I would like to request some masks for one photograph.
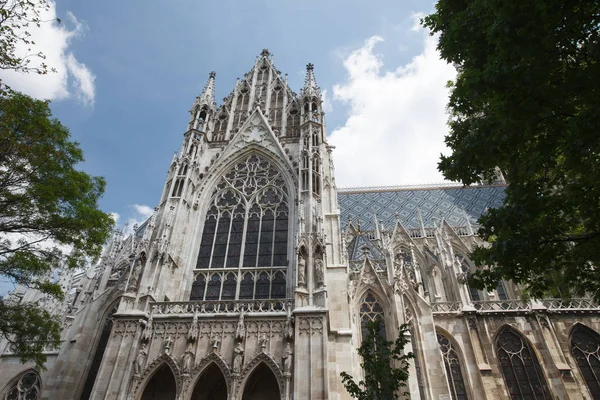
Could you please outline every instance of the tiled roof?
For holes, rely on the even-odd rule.
[[[500,206],[505,196],[504,191],[506,185],[478,186],[464,187],[463,186],[447,186],[415,187],[394,187],[338,189],[338,196],[339,204],[341,211],[341,225],[345,228],[349,220],[356,225],[359,219],[362,230],[374,230],[374,213],[386,228],[391,228],[395,222],[397,216],[406,228],[420,228],[419,211],[425,228],[434,227],[434,221],[443,218],[452,226],[466,226],[468,217],[471,224],[475,225],[478,218],[486,209]]]

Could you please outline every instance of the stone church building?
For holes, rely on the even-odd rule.
[[[219,107],[214,100],[215,76],[212,72],[202,93],[195,99],[180,150],[172,159],[160,200],[153,215],[129,236],[115,230],[99,263],[82,272],[59,271],[58,278],[68,295],[63,304],[43,300],[36,293],[19,287],[9,297],[15,301],[45,301],[63,320],[62,347],[48,350],[47,370],[39,372],[19,362],[5,341],[0,341],[0,399],[129,400],[349,400],[340,378],[342,370],[359,377],[362,372],[357,351],[366,321],[383,319],[387,338],[393,341],[402,322],[411,325],[409,351],[414,352],[407,389],[412,400],[600,399],[600,307],[588,298],[521,301],[518,285],[502,281],[495,290],[482,292],[468,286],[467,279],[474,267],[467,255],[478,242],[476,221],[483,212],[502,203],[505,184],[469,186],[451,185],[339,189],[336,185],[332,153],[336,150],[328,144],[321,95],[311,63],[307,65],[305,83],[298,95],[287,85],[287,77],[275,68],[271,54],[265,49]]]

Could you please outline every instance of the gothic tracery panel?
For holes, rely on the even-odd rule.
[[[386,335],[385,330],[385,326],[384,313],[383,309],[377,300],[371,292],[367,292],[364,297],[364,298],[360,307],[360,312],[361,332],[363,339],[366,334],[367,324],[370,322],[381,321],[380,329],[380,334],[385,337]]]
[[[570,344],[571,352],[576,361],[580,371],[586,383],[591,395],[595,399],[600,398],[600,335],[592,330],[578,324],[572,331]]]
[[[191,300],[214,300],[237,299],[284,298],[288,259],[287,252],[289,229],[289,207],[287,201],[287,192],[282,175],[270,162],[258,155],[253,154],[238,162],[221,179],[214,190],[206,216],[196,268],[202,272],[196,274],[191,296]]]
[[[437,338],[440,348],[445,366],[445,370],[453,400],[468,400],[468,397],[465,383],[461,369],[460,360],[458,354],[451,341],[446,337],[438,333]]]
[[[539,399],[550,400],[551,398],[547,384],[540,365],[535,354],[526,341],[518,334],[510,329],[505,329],[498,337],[496,343],[497,355],[509,394],[511,399]]]
[[[33,369],[21,374],[8,389],[2,398],[2,400],[36,400],[40,398],[41,381],[39,376]]]

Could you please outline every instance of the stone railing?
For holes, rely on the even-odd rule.
[[[600,312],[600,305],[592,299],[586,298],[573,298],[571,299],[546,299],[541,302],[549,311],[559,312],[568,311],[593,311],[595,310]]]
[[[195,314],[238,314],[242,309],[247,313],[286,313],[288,309],[292,306],[290,301],[285,299],[264,299],[260,300],[234,300],[212,301],[165,302],[150,302],[150,310],[155,317],[160,316]]]
[[[451,314],[458,313],[462,311],[462,302],[435,302],[431,304],[433,314]]]
[[[525,303],[520,300],[517,299],[513,300],[496,300],[474,301],[472,303],[473,307],[480,312],[500,312],[523,311],[527,311],[531,310],[531,306],[529,303]]]

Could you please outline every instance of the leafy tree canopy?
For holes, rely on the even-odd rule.
[[[457,66],[458,76],[451,85],[449,131],[445,141],[453,153],[449,157],[442,156],[439,168],[447,178],[469,184],[482,180],[492,181],[498,166],[509,183],[503,206],[482,215],[480,233],[489,246],[477,248],[472,255],[477,265],[484,266],[474,277],[473,283],[479,287],[495,287],[498,279],[510,279],[524,286],[527,295],[539,298],[550,295],[567,297],[590,293],[600,300],[600,148],[600,34],[600,0],[545,0],[533,1],[499,0],[461,1],[439,0],[434,13],[423,19],[422,23],[440,36],[438,45],[442,58]]]
[[[398,338],[394,341],[387,341],[382,331],[383,327],[381,320],[367,322],[366,336],[357,352],[362,360],[361,367],[364,372],[364,379],[356,383],[353,377],[345,372],[341,372],[342,383],[353,398],[360,400],[390,400],[399,398],[401,388],[406,387],[409,375],[409,360],[415,356],[411,353],[405,353],[404,348],[408,342],[408,325],[404,324],[400,328]]]
[[[45,10],[49,10],[50,5],[47,0],[0,0],[0,69],[6,69],[15,70],[21,72],[32,72],[45,75],[48,71],[48,67],[43,60],[46,58],[42,52],[34,50],[35,43],[31,36],[30,29],[35,26],[39,27],[43,23],[48,23],[53,21],[43,21],[42,16]],[[37,58],[41,63],[32,65],[31,61]],[[59,18],[55,21],[60,23]],[[55,72],[53,68],[49,70]]]
[[[98,200],[104,191],[105,183],[102,178],[93,177],[75,168],[83,159],[83,154],[77,143],[71,142],[68,130],[56,119],[52,117],[48,102],[36,100],[22,94],[11,93],[0,97],[0,274],[19,284],[36,289],[46,297],[60,300],[63,296],[60,286],[52,280],[52,272],[65,265],[71,268],[81,267],[85,259],[99,256],[102,244],[107,240],[113,222],[109,215],[98,209]],[[0,299],[0,333],[10,341],[22,361],[33,360],[41,367],[45,358],[40,351],[44,346],[58,346],[60,337],[60,324],[48,312],[35,304],[29,304]]]

